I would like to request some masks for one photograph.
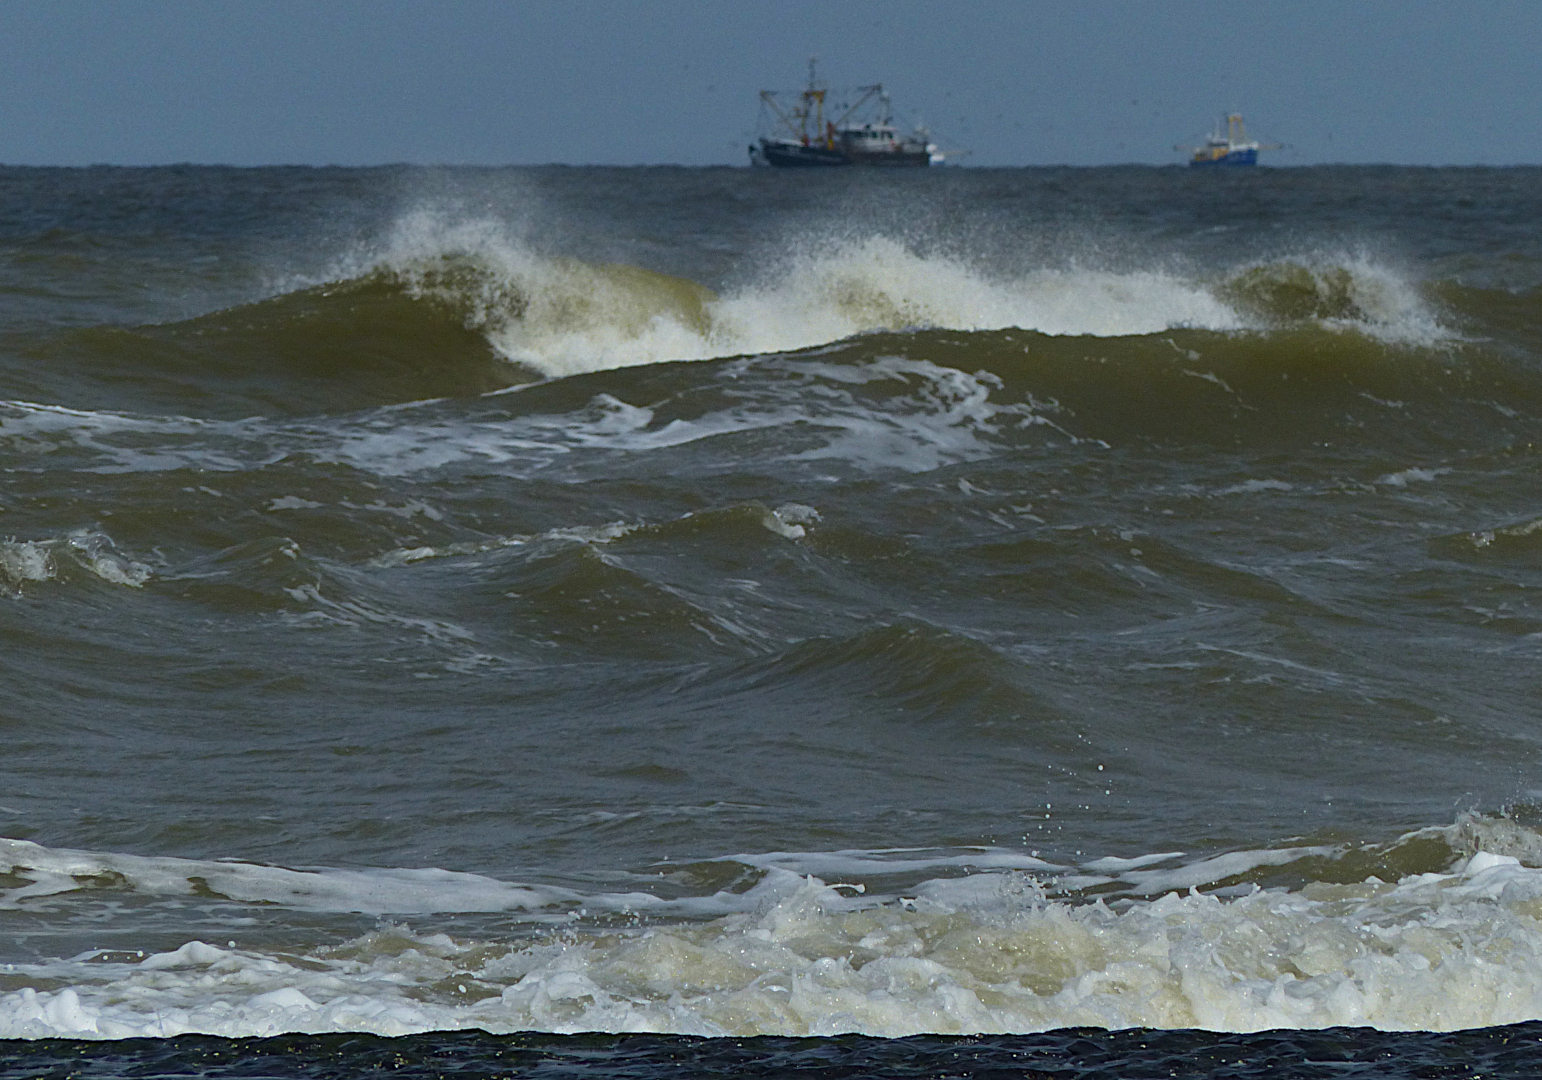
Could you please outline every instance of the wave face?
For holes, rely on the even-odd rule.
[[[736,170],[0,170],[0,981],[0,1040],[241,1038],[287,1033],[655,1032],[693,1061],[699,1036],[905,1036],[1164,1027],[1208,1047],[1274,1028],[1309,1032],[1342,1055],[1371,1052],[1368,1030],[1444,1032],[1542,1020],[1542,845],[1535,681],[1542,561],[1536,438],[1542,407],[1542,220],[1533,171],[1318,169],[1203,178],[1182,170],[933,170],[922,176],[793,177]],[[957,1044],[937,1043],[920,1066],[941,1073]]]

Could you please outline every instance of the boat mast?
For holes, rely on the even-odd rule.
[[[817,56],[811,56],[809,62],[809,82],[802,95],[803,101],[801,117],[805,125],[812,116],[815,138],[823,141],[828,149],[832,144],[825,128],[823,113],[823,106],[827,90],[818,83],[816,70]],[[809,144],[809,135],[806,127],[800,134],[805,145]]]
[[[829,142],[824,133],[823,114],[823,104],[827,89],[818,84],[816,68],[817,55],[809,60],[809,82],[800,95],[799,104],[789,111],[783,109],[777,100],[777,92],[772,90],[760,90],[760,97],[763,104],[768,106],[793,137],[807,147],[811,142],[811,137]]]

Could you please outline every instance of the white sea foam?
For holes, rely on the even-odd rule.
[[[481,875],[432,869],[343,870],[328,868],[288,868],[231,860],[201,860],[50,848],[28,841],[0,838],[0,873],[17,874],[29,883],[0,891],[0,908],[13,908],[30,899],[91,888],[105,878],[148,896],[181,896],[210,891],[239,902],[278,904],[299,910],[383,915],[554,910],[581,903],[593,910],[685,915],[724,914],[746,910],[755,903],[734,892],[666,901],[643,892],[585,894],[566,889],[510,883]],[[709,860],[755,868],[778,880],[917,877],[934,873],[1029,872],[1065,891],[1118,883],[1128,895],[1145,895],[1209,885],[1262,867],[1284,865],[1308,856],[1332,857],[1338,849],[1323,847],[1244,850],[1184,863],[1182,853],[1153,854],[1131,859],[1104,858],[1073,864],[1054,863],[1022,850],[978,846],[962,850],[919,848],[794,852],[741,853]],[[1152,870],[1164,862],[1178,865]]]
[[[712,309],[714,332],[736,352],[788,351],[869,331],[924,327],[961,330],[1025,329],[1053,335],[1116,336],[1151,333],[1182,326],[1229,330],[1245,326],[1244,319],[1204,288],[1163,272],[1048,269],[1011,277],[995,276],[949,256],[922,256],[887,237],[875,237],[787,264],[778,280],[727,294]]]
[[[1267,328],[1308,320],[1328,329],[1355,331],[1390,343],[1427,345],[1453,337],[1412,280],[1386,263],[1375,259],[1363,251],[1319,249],[1231,268],[1219,286],[1219,292]],[[1397,408],[1395,401],[1381,403]]]
[[[351,1030],[398,1034],[439,1029],[655,1031],[713,1035],[1034,1031],[1075,1025],[1235,1030],[1342,1025],[1444,1030],[1542,1019],[1542,872],[1482,842],[1535,854],[1537,836],[1510,823],[1468,819],[1430,833],[1470,852],[1442,871],[1402,879],[1204,894],[1189,888],[1324,850],[1237,852],[1163,870],[1173,852],[1060,867],[1005,849],[785,852],[732,857],[766,871],[750,890],[667,901],[641,893],[590,896],[442,871],[305,870],[56,850],[12,840],[0,844],[0,866],[34,883],[8,892],[9,906],[48,905],[105,877],[137,890],[180,896],[198,886],[254,902],[343,911],[528,911],[549,929],[504,940],[461,940],[393,925],[335,944],[258,949],[194,940],[168,952],[89,952],[72,958],[4,965],[11,991],[0,995],[0,1037],[122,1037],[200,1032],[230,1036]],[[1154,899],[1078,902],[1054,900],[1044,886],[1059,872],[1140,884]],[[880,896],[793,872],[815,864],[841,876],[971,870],[984,872],[923,880],[902,895]],[[579,902],[586,911],[646,912],[649,921],[625,928],[549,923]]]
[[[112,584],[136,588],[141,586],[153,575],[150,567],[118,553],[109,537],[99,532],[79,529],[63,537],[31,541],[0,541],[0,587],[19,594],[26,583],[51,581],[60,576],[61,566],[76,567]]]
[[[1253,494],[1269,491],[1288,491],[1293,490],[1294,484],[1276,479],[1250,479],[1240,483],[1223,488],[1215,492],[1216,495]]]
[[[513,416],[497,422],[429,421],[416,424],[403,415],[389,429],[368,423],[336,429],[330,447],[312,439],[307,451],[318,460],[335,461],[386,475],[408,474],[474,461],[530,473],[559,466],[568,455],[589,451],[655,452],[727,435],[779,428],[796,428],[805,447],[788,453],[788,461],[842,460],[861,468],[926,472],[948,464],[991,456],[1003,431],[1033,426],[1055,431],[1053,422],[1032,403],[992,401],[1000,382],[988,372],[968,373],[927,361],[888,356],[857,364],[828,363],[816,355],[761,360],[757,388],[740,387],[723,407],[696,417],[656,424],[654,413],[599,393],[585,408],[561,414]]]
[[[240,471],[260,468],[294,454],[390,476],[420,473],[473,462],[516,475],[534,475],[587,452],[655,453],[722,436],[780,428],[799,432],[787,460],[841,459],[861,468],[922,472],[994,454],[1004,432],[1035,426],[1054,434],[1053,406],[992,399],[1001,381],[988,372],[969,373],[925,360],[886,355],[859,363],[835,363],[817,354],[759,359],[754,379],[740,379],[742,368],[722,373],[731,390],[720,407],[701,415],[658,422],[654,411],[599,392],[585,406],[558,413],[528,413],[488,419],[444,416],[430,404],[391,407],[387,424],[380,411],[332,420],[230,421],[140,417],[104,411],[86,412],[24,402],[0,402],[0,440],[66,458],[87,472]],[[303,509],[292,497],[263,504],[266,510]],[[381,506],[382,513],[410,512],[410,508]],[[145,447],[143,435],[153,435],[155,447]]]
[[[303,953],[250,951],[197,941],[140,959],[94,954],[45,963],[7,965],[11,985],[32,978],[42,986],[0,994],[0,1037],[123,1037],[201,1032],[231,1036],[348,1030],[396,1034],[438,1029],[655,1031],[713,1035],[866,1033],[894,1037],[923,1032],[1022,1032],[1074,1025],[1192,1027],[1226,1030],[1363,1025],[1392,1029],[1450,1029],[1542,1018],[1542,874],[1507,856],[1481,852],[1446,873],[1417,875],[1396,884],[1318,885],[1297,891],[1261,890],[1229,900],[1187,891],[1115,906],[1048,902],[1034,880],[1019,873],[992,873],[928,882],[900,901],[872,905],[814,879],[775,873],[746,897],[752,908],[708,921],[603,932],[556,932],[529,942],[460,941],[393,928]]]
[[[949,853],[928,849],[883,849],[879,850],[847,850],[827,852],[777,852],[732,855],[721,859],[759,868],[791,871],[801,876],[834,876],[851,877],[874,874],[885,875],[914,873],[920,871],[939,871],[949,868],[1060,871],[1069,869],[1023,852],[997,849],[981,849],[963,853]]]
[[[106,410],[89,411],[22,401],[0,401],[0,445],[23,461],[32,456],[51,455],[50,465],[57,467],[58,459],[78,455],[86,459],[79,470],[104,474],[180,470],[228,471],[251,467],[272,456],[265,446],[257,449],[257,460],[242,452],[253,448],[241,445],[263,431],[260,421],[219,422],[180,417],[147,417]],[[214,445],[215,440],[234,446]]]
[[[576,899],[577,895],[560,889],[527,887],[477,875],[430,869],[397,869],[354,871],[327,868],[292,869],[239,862],[178,859],[48,848],[26,841],[0,838],[0,872],[22,874],[30,884],[0,893],[0,908],[14,908],[34,898],[74,892],[92,879],[106,877],[121,881],[142,894],[157,896],[193,895],[200,887],[240,902],[281,904],[297,910],[401,914],[434,912],[528,910]]]
[[[25,582],[37,582],[51,580],[56,572],[50,545],[33,541],[13,541],[0,541],[0,583],[17,592]]]
[[[1451,338],[1452,334],[1441,322],[1414,282],[1390,268],[1362,254],[1357,253],[1315,258],[1313,267],[1320,275],[1328,265],[1342,270],[1348,278],[1348,291],[1355,311],[1351,316],[1323,320],[1326,325],[1366,333],[1381,340],[1414,344],[1426,344]]]
[[[1404,488],[1413,483],[1428,483],[1436,481],[1439,477],[1453,471],[1449,468],[1429,469],[1413,467],[1401,471],[1384,475],[1377,479],[1375,483],[1393,487]]]

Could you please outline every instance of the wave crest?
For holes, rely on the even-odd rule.
[[[1304,320],[1357,328],[1378,337],[1427,339],[1440,330],[1417,288],[1385,267],[1359,257],[1329,257],[1252,266],[1213,282],[1162,269],[1110,270],[1072,266],[1003,273],[952,255],[923,252],[885,235],[823,242],[775,257],[755,279],[716,294],[698,283],[624,264],[595,264],[539,254],[491,221],[451,223],[420,213],[402,220],[383,254],[366,271],[401,283],[411,295],[454,309],[505,358],[551,377],[644,364],[801,350],[868,333],[923,329],[969,331],[1020,329],[1056,336],[1122,337],[1182,328],[1226,331],[1269,328]]]
[[[1386,268],[1359,256],[1332,258],[1292,259],[1251,265],[1229,274],[1216,289],[1217,295],[1243,314],[1272,327],[1307,322],[1342,327],[1354,327],[1382,339],[1427,341],[1442,336],[1440,326],[1417,287]]]

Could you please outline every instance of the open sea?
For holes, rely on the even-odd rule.
[[[1199,172],[1180,167],[880,170],[0,168],[0,1077],[475,1075],[605,1076],[1522,1077],[1542,1064],[1542,169],[1327,167]]]

